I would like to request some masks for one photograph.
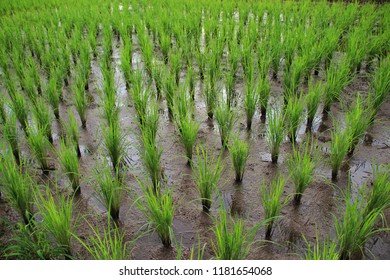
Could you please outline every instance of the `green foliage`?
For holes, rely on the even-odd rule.
[[[247,142],[242,140],[240,140],[238,136],[234,136],[229,146],[228,146],[236,176],[235,177],[236,182],[241,182],[243,178],[244,173],[247,159],[248,159],[249,155],[249,146]]]

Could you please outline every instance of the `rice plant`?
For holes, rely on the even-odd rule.
[[[47,132],[43,131],[36,126],[37,127],[31,126],[30,125],[27,129],[28,133],[28,139],[27,139],[30,147],[34,155],[38,161],[44,175],[48,175],[49,170],[50,170],[49,166],[48,157],[49,149],[51,148],[51,144],[47,138],[46,133]]]
[[[309,85],[309,89],[307,95],[306,94],[305,99],[307,110],[307,129],[309,132],[312,128],[313,123],[314,119],[319,107],[320,103],[322,99],[322,83],[318,82],[316,83],[315,84],[313,80],[310,80]]]
[[[240,140],[238,136],[235,136],[231,138],[232,140],[229,146],[228,145],[230,155],[231,155],[233,165],[235,172],[235,181],[237,182],[241,182],[243,178],[247,159],[248,159],[249,155],[249,146],[247,142],[243,140]]]
[[[79,83],[81,82],[77,81],[77,85],[73,86],[74,98],[75,106],[80,118],[83,130],[84,129],[86,129],[87,113],[87,98],[85,92],[84,86]]]
[[[283,189],[285,185],[285,180],[282,175],[277,175],[279,176],[275,177],[269,186],[263,182],[260,187],[261,200],[265,218],[264,218],[266,226],[265,238],[268,240],[270,239],[272,234],[274,225],[280,217],[281,210],[287,202],[286,198],[283,203],[281,196],[283,192]]]
[[[334,125],[334,130],[331,131],[330,154],[330,161],[332,169],[332,180],[336,181],[337,179],[338,171],[340,168],[348,151],[349,144],[348,142],[348,138],[346,134],[342,129],[339,123],[337,121]]]
[[[258,99],[259,101],[258,93],[256,90],[253,80],[247,80],[245,88],[245,94],[244,109],[246,113],[246,117],[247,127],[248,130],[251,130],[253,117],[256,111],[257,105]]]
[[[62,125],[65,129],[65,137],[67,145],[73,145],[75,148],[76,153],[79,158],[81,157],[81,154],[79,142],[79,130],[76,119],[73,115],[72,110],[68,110],[68,119],[67,123],[63,122],[62,121]]]
[[[104,126],[103,129],[103,144],[110,158],[111,162],[114,172],[120,170],[122,158],[126,151],[125,136],[121,130],[119,120],[113,119],[108,123],[108,127]]]
[[[73,235],[76,240],[85,248],[94,260],[122,260],[129,259],[130,252],[128,251],[129,243],[128,241],[125,241],[125,232],[120,229],[116,226],[112,227],[110,223],[110,219],[108,219],[108,227],[104,229],[102,233],[99,226],[93,226],[87,219],[86,222],[93,233],[89,235],[87,241],[83,241],[77,235]]]
[[[147,172],[149,176],[156,191],[158,187],[162,171],[161,166],[161,160],[162,150],[158,146],[155,141],[153,134],[148,127],[145,130],[141,132],[141,137],[142,145],[140,153],[144,163]]]
[[[222,147],[227,148],[227,147],[232,129],[236,120],[236,113],[234,109],[230,108],[229,107],[225,101],[221,98],[220,102],[218,106],[215,111],[215,118],[218,125],[219,132],[221,140]]]
[[[284,118],[283,114],[279,112],[275,109],[267,110],[268,127],[266,133],[266,140],[271,152],[272,163],[277,163],[280,151],[280,147],[284,140],[285,136],[285,129]]]
[[[265,121],[267,112],[267,108],[270,95],[271,89],[268,79],[264,78],[259,81],[257,87],[259,99],[261,114],[261,118],[264,123]]]
[[[64,194],[57,194],[56,199],[52,196],[50,189],[46,186],[45,196],[39,191],[36,192],[36,204],[41,215],[43,219],[43,227],[49,232],[50,232],[56,241],[63,250],[66,259],[72,255],[71,250],[71,245],[72,233],[74,230],[74,225],[72,220],[73,204],[73,198],[69,197]]]
[[[49,80],[46,90],[46,95],[50,105],[51,105],[54,114],[57,121],[60,117],[59,112],[59,106],[61,99],[62,92],[61,91],[58,84],[58,79],[56,75]],[[55,73],[57,75],[58,75],[56,71]]]
[[[288,99],[288,102],[285,109],[285,115],[284,117],[288,131],[288,135],[291,142],[295,144],[296,140],[298,129],[304,118],[304,114],[303,114],[305,106],[305,104],[302,95],[298,96],[294,94],[295,95],[291,95]]]
[[[13,112],[11,111],[4,124],[3,137],[4,135],[4,137],[8,143],[17,164],[18,163],[19,164],[21,160],[21,153],[19,145],[19,135],[16,118]]]
[[[352,155],[359,141],[364,135],[369,126],[369,118],[367,118],[362,99],[361,98],[359,93],[352,107],[346,114],[346,135],[348,139],[348,155]]]
[[[29,113],[28,107],[28,103],[23,95],[16,91],[15,95],[11,96],[11,108],[15,114],[19,122],[26,134],[27,136],[28,132],[27,128],[28,124],[28,111]]]
[[[314,144],[308,141],[304,144],[300,144],[299,148],[294,145],[293,148],[293,152],[288,161],[289,171],[290,176],[293,183],[294,183],[295,189],[294,199],[293,200],[295,205],[299,205],[304,191],[308,188],[313,180],[314,176],[314,170],[318,161],[318,156],[313,148]]]
[[[307,244],[307,250],[305,253],[304,258],[307,260],[338,260],[340,259],[340,255],[337,246],[337,242],[333,241],[331,241],[329,237],[328,237],[322,241],[321,242],[319,238],[317,233],[315,240],[315,244],[313,245],[309,244],[309,243],[304,236],[305,243]]]
[[[197,145],[196,152],[197,158],[195,162],[192,166],[194,177],[200,196],[203,209],[204,212],[209,212],[212,203],[213,193],[217,190],[217,186],[223,167],[221,160],[221,155],[216,159],[209,154],[210,152],[205,149],[202,145]]]
[[[96,183],[94,187],[97,192],[102,203],[105,206],[114,222],[118,222],[119,218],[120,204],[123,190],[123,186],[122,177],[115,173],[115,177],[107,161],[103,159],[101,166],[97,166],[94,171],[94,175],[93,176]],[[116,173],[120,172],[116,169]]]
[[[215,256],[217,260],[242,260],[247,258],[250,249],[254,242],[255,235],[258,228],[257,226],[247,229],[244,221],[240,218],[234,220],[230,215],[226,213],[226,210],[220,202],[221,205],[218,217],[215,221],[215,225],[213,231],[215,238],[215,242],[216,243],[212,242],[212,246]]]
[[[218,99],[217,94],[218,91],[216,87],[217,87],[215,77],[214,79],[207,75],[205,79],[204,86],[204,99],[206,107],[207,115],[209,120],[213,119],[214,114],[217,104]]]
[[[34,103],[33,110],[34,115],[37,127],[40,130],[45,134],[48,139],[50,143],[53,143],[52,130],[51,131],[52,122],[52,118],[51,113],[45,101],[41,98],[37,98]]]
[[[25,225],[32,229],[34,222],[34,208],[33,185],[33,181],[29,175],[23,171],[22,164],[18,166],[14,159],[13,155],[6,151],[4,147],[2,149],[2,155],[0,158],[0,186],[5,199],[18,213],[22,219]]]
[[[175,207],[173,201],[172,193],[170,189],[160,190],[160,183],[156,186],[145,184],[139,181],[139,183],[143,191],[143,197],[136,200],[136,204],[142,213],[144,214],[148,221],[147,225],[149,230],[157,233],[161,240],[164,247],[169,248],[171,247],[172,238],[173,234],[172,222],[174,217]],[[157,186],[157,193],[155,190]]]
[[[389,164],[385,165],[375,166],[373,169],[373,175],[372,188],[369,192],[367,196],[367,203],[365,208],[366,212],[364,213],[365,217],[369,213],[376,210],[384,211],[390,207],[390,168]]]
[[[334,220],[337,239],[341,259],[360,259],[364,254],[365,245],[374,234],[380,231],[387,230],[385,229],[376,227],[377,222],[381,215],[381,209],[375,209],[369,212],[366,209],[364,195],[361,191],[355,200],[352,199],[350,189],[348,189],[345,195],[345,209],[339,218],[334,215]]]
[[[80,180],[79,161],[76,152],[72,143],[71,144],[67,143],[62,139],[60,145],[58,152],[58,156],[61,167],[67,176],[70,182],[75,195],[79,195],[81,193],[80,184]]]

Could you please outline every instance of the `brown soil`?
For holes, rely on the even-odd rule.
[[[390,116],[390,104],[388,100],[382,107],[378,115],[378,122],[369,130],[364,142],[360,144],[354,155],[340,174],[337,184],[332,187],[330,183],[331,169],[326,162],[330,137],[327,129],[331,127],[331,119],[322,122],[319,115],[314,124],[314,135],[322,148],[325,160],[319,164],[316,170],[317,177],[314,182],[305,192],[300,207],[294,207],[290,201],[286,206],[272,236],[272,243],[259,242],[264,239],[264,228],[260,228],[256,237],[256,242],[250,254],[249,259],[300,259],[305,248],[303,234],[310,242],[315,240],[317,230],[320,239],[329,234],[334,237],[333,215],[338,216],[338,211],[343,204],[340,200],[340,191],[346,188],[350,178],[354,188],[360,188],[365,181],[370,188],[372,175],[371,161],[375,160],[375,164],[389,163],[390,133],[388,123]],[[177,241],[182,242],[185,257],[192,246],[197,246],[199,237],[202,244],[206,243],[205,258],[212,258],[213,220],[218,212],[219,200],[216,195],[209,216],[203,213],[191,170],[186,164],[184,149],[173,124],[169,120],[165,100],[160,103],[160,125],[158,141],[163,151],[162,160],[163,172],[169,186],[174,189],[174,197],[177,208],[173,224],[173,229]],[[233,170],[228,152],[224,152],[223,162],[225,167],[219,185],[219,190],[224,205],[233,215],[244,218],[249,226],[259,223],[264,217],[260,201],[259,186],[263,179],[268,183],[278,171],[287,174],[285,160],[291,151],[291,144],[287,141],[282,145],[278,164],[273,166],[265,139],[265,125],[261,123],[259,113],[256,113],[251,131],[247,133],[245,118],[243,112],[233,129],[250,142],[250,153],[243,182],[239,184],[235,183]],[[101,74],[98,63],[93,60],[89,86],[92,101],[88,111],[86,131],[80,128],[80,142],[83,151],[80,163],[83,180],[81,187],[81,194],[74,212],[79,215],[88,215],[88,222],[103,228],[107,226],[107,211],[96,197],[90,175],[99,158],[106,155],[102,147],[101,128],[102,121],[98,90],[101,86]],[[136,114],[126,90],[124,81],[119,69],[119,46],[115,45],[113,58],[116,69],[115,76],[118,86],[118,94],[121,107],[120,119],[122,129],[127,134],[128,148],[125,160],[128,168],[126,183],[128,191],[123,198],[120,214],[121,227],[126,233],[126,240],[131,241],[138,237],[146,221],[140,211],[132,204],[141,191],[134,176],[144,176],[143,166],[138,150]],[[201,93],[202,84],[198,81],[196,89],[196,118],[201,124],[197,142],[207,143],[216,154],[220,152],[221,146],[216,123],[208,121]],[[135,259],[174,259],[176,254],[174,249],[168,250],[163,248],[157,234],[153,233],[136,240],[131,257]],[[390,233],[375,234],[365,248],[373,254],[366,254],[366,258],[390,259]],[[369,81],[363,71],[343,93],[343,100],[350,100],[357,91],[367,92]],[[44,181],[58,181],[59,186],[65,191],[70,189],[66,176],[61,172],[53,152],[51,160],[56,169]],[[0,215],[11,225],[15,224],[20,218],[4,201],[0,199]],[[64,99],[60,109],[61,117],[66,118],[68,108],[74,110],[69,86],[64,91]],[[12,234],[8,223],[0,222],[0,244],[7,245]],[[273,101],[278,102],[282,92],[281,76],[274,82],[271,77]],[[91,232],[86,222],[81,218],[77,231],[78,236],[84,241]],[[59,123],[53,122],[54,146],[58,147],[61,128]],[[83,259],[90,256],[74,241],[73,253]],[[340,104],[335,104],[332,108],[332,115],[338,118],[344,119],[344,114]],[[284,192],[284,198],[294,192],[291,182],[287,182]],[[140,60],[140,51],[135,43],[133,63]],[[301,142],[307,135],[303,124],[298,138]],[[243,81],[239,78],[237,88],[239,94],[243,93]],[[390,212],[386,211],[386,221],[390,223]],[[26,144],[22,152],[30,156]],[[78,116],[75,110],[73,115]]]

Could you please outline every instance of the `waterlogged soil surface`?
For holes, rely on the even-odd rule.
[[[272,235],[272,243],[264,241],[264,227],[259,228],[248,259],[301,259],[306,248],[303,236],[310,242],[314,241],[317,235],[321,240],[328,235],[334,237],[334,217],[340,217],[339,212],[343,210],[342,191],[347,189],[349,179],[355,193],[365,182],[370,189],[372,180],[373,160],[377,164],[389,163],[390,154],[390,103],[388,99],[378,114],[378,122],[371,128],[355,153],[340,173],[338,182],[332,186],[330,181],[331,169],[327,161],[329,150],[331,119],[323,120],[319,110],[314,126],[313,133],[323,153],[323,159],[316,168],[316,179],[305,192],[300,207],[294,207],[290,200],[285,207]],[[173,192],[176,209],[173,226],[176,242],[183,245],[183,258],[188,258],[191,247],[205,244],[204,258],[212,258],[213,226],[218,213],[220,200],[216,195],[210,213],[203,213],[197,189],[194,182],[191,169],[186,163],[185,152],[173,123],[169,120],[166,103],[163,99],[160,103],[160,121],[158,143],[163,150],[161,163],[164,179]],[[286,160],[292,149],[291,144],[287,139],[281,148],[278,165],[272,164],[265,138],[266,124],[261,123],[259,109],[255,116],[251,131],[247,132],[244,110],[239,110],[238,119],[233,130],[250,143],[250,153],[243,182],[238,184],[233,181],[235,177],[228,151],[223,151],[223,159],[224,169],[218,187],[222,203],[234,216],[243,218],[249,227],[254,226],[262,221],[264,217],[262,209],[259,188],[261,181],[270,182],[279,171],[288,176]],[[126,191],[123,196],[120,213],[120,227],[125,233],[125,239],[132,249],[131,259],[176,259],[176,249],[164,249],[156,233],[144,234],[147,227],[145,218],[133,203],[142,193],[136,179],[146,176],[138,149],[139,145],[136,113],[126,89],[120,69],[120,45],[117,41],[114,45],[113,59],[117,88],[118,100],[121,110],[120,117],[121,127],[126,136],[127,150],[124,161],[128,170],[126,180]],[[87,130],[80,129],[80,142],[82,150],[80,165],[83,181],[81,185],[81,197],[75,200],[75,213],[82,217],[78,222],[77,234],[84,242],[92,232],[91,227],[97,226],[102,232],[107,226],[107,211],[96,195],[91,174],[97,167],[99,159],[106,156],[102,143],[102,126],[104,122],[101,113],[99,93],[102,86],[102,76],[98,62],[94,59],[91,66],[92,71],[89,82],[90,103],[87,118]],[[206,143],[216,156],[221,151],[221,146],[217,124],[208,120],[202,96],[203,84],[198,80],[196,87],[196,118],[201,124],[198,136],[198,142]],[[390,259],[390,233],[380,233],[375,235],[366,246],[366,259]],[[10,229],[19,219],[18,215],[0,198],[0,214],[3,218],[0,224],[0,244],[7,245],[12,235]],[[50,157],[54,169],[48,177],[39,176],[40,183],[57,182],[63,192],[71,192],[67,178],[61,171],[54,153]],[[356,92],[366,93],[370,84],[363,70],[343,92],[343,100],[353,100]],[[64,99],[60,108],[61,117],[67,119],[67,110],[73,110],[74,115],[78,117],[73,105],[70,86],[64,88]],[[276,106],[280,102],[283,89],[281,74],[276,81],[271,79],[272,95],[270,102]],[[134,36],[133,67],[143,67],[136,36]],[[91,258],[78,242],[74,241],[72,251],[76,258]],[[62,132],[60,123],[53,121],[54,146],[58,147]],[[342,121],[345,117],[343,105],[335,104],[332,108],[332,115]],[[239,97],[243,94],[244,85],[240,68],[236,87]],[[291,182],[287,181],[282,198],[286,198],[295,191]],[[298,141],[303,142],[308,136],[304,122],[298,136]],[[32,158],[24,139],[21,139],[24,153],[27,157]],[[386,211],[385,216],[388,225],[390,221],[390,211]],[[31,165],[37,169],[36,164],[31,160]],[[185,68],[180,79],[185,78]],[[318,80],[324,73],[320,72]]]

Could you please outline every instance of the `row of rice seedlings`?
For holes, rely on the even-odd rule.
[[[2,148],[2,153],[0,159],[0,172],[1,176],[0,178],[2,194],[4,195],[4,199],[16,210],[22,219],[25,225],[29,227],[29,229],[33,229],[34,223],[34,210],[33,181],[31,177],[23,171],[22,163],[19,167],[12,154],[3,147]]]
[[[378,228],[376,226],[378,219],[381,217],[382,209],[375,208],[371,211],[367,211],[367,205],[364,197],[364,193],[360,191],[357,198],[353,201],[351,194],[350,186],[349,185],[345,195],[345,201],[346,203],[344,212],[339,219],[334,215],[336,233],[340,255],[340,259],[360,259],[364,254],[364,247],[373,234],[387,229],[382,227]],[[363,186],[363,191],[366,189]]]
[[[259,226],[255,226],[247,229],[244,221],[239,218],[234,220],[230,215],[226,213],[226,211],[221,201],[218,218],[215,219],[215,225],[213,229],[213,232],[215,236],[215,244],[213,241],[212,246],[215,256],[217,260],[242,260],[247,258],[250,249],[254,242],[254,240],[258,227]]]
[[[284,119],[285,119],[288,132],[288,136],[291,142],[295,144],[296,140],[298,129],[304,118],[304,114],[305,104],[301,93],[300,95],[293,94],[288,97],[287,102],[285,109],[285,114]]]
[[[277,164],[280,150],[280,147],[283,142],[285,138],[286,132],[284,121],[284,115],[275,108],[271,108],[271,109],[267,111],[267,116],[268,124],[266,132],[266,140],[271,152],[271,157],[272,163]]]
[[[245,170],[247,160],[249,156],[249,146],[247,142],[243,140],[240,140],[239,136],[235,135],[231,137],[231,139],[230,143],[228,146],[229,152],[231,156],[233,165],[235,172],[235,181],[238,182],[242,182]]]
[[[282,175],[279,175],[273,179],[270,185],[268,185],[263,182],[260,186],[260,190],[262,205],[264,213],[265,227],[266,225],[265,239],[269,240],[272,236],[274,225],[278,220],[280,218],[280,214],[282,209],[287,203],[289,199],[282,200],[281,196],[285,185],[285,180]]]
[[[223,148],[227,148],[231,132],[236,121],[236,111],[232,108],[229,107],[223,97],[220,97],[219,103],[215,111],[215,118],[218,125],[219,132],[221,140],[221,144]]]
[[[123,73],[127,91],[130,91],[131,85],[131,78],[133,73],[132,62],[133,48],[132,41],[129,39],[124,39],[123,43],[123,47],[121,53],[121,62],[120,66]]]
[[[152,72],[152,76],[155,83],[157,98],[160,100],[162,96],[162,92],[164,87],[164,82],[163,84],[164,78],[164,66],[160,64],[156,63],[153,64]],[[190,69],[188,69],[188,74],[190,73]]]
[[[174,217],[175,207],[173,203],[172,191],[169,189],[164,190],[160,190],[160,184],[154,186],[149,184],[145,184],[140,181],[138,181],[143,191],[143,197],[138,198],[135,203],[142,213],[144,214],[148,221],[147,226],[149,230],[153,232],[157,232],[165,248],[170,248],[171,246],[173,234],[172,223]]]
[[[72,254],[71,251],[71,245],[72,233],[74,230],[74,225],[72,220],[73,204],[73,197],[66,196],[64,193],[60,195],[57,190],[56,200],[52,195],[50,189],[46,186],[45,195],[42,194],[39,190],[35,192],[36,194],[36,204],[41,215],[43,220],[43,226],[54,238],[59,245],[59,247],[63,250],[65,258],[70,258]]]
[[[93,177],[96,182],[97,183],[93,185],[98,194],[99,198],[102,203],[106,208],[113,221],[117,223],[119,221],[120,205],[122,195],[124,188],[123,177],[118,175],[119,170],[117,169],[114,171],[117,173],[114,177],[110,167],[108,161],[103,158],[101,165],[96,166],[94,170]]]
[[[116,226],[112,227],[110,223],[110,218],[108,218],[108,227],[103,229],[103,234],[98,226],[93,226],[86,218],[85,220],[92,232],[88,237],[87,241],[84,241],[75,234],[73,236],[88,252],[94,260],[122,260],[129,259],[130,253],[128,250],[129,242],[125,240],[125,232],[122,232],[121,229]]]
[[[121,165],[122,158],[126,151],[126,147],[125,136],[121,129],[118,117],[111,119],[107,126],[103,126],[103,144],[110,158],[112,166],[114,172],[119,172]]]
[[[331,131],[330,152],[330,162],[332,170],[332,180],[336,182],[337,178],[338,172],[341,166],[348,151],[349,144],[348,137],[346,133],[342,128],[340,123],[336,121],[333,124],[334,129]]]
[[[103,109],[103,114],[108,123],[117,122],[119,115],[119,109],[117,103],[117,99],[115,82],[113,69],[108,65],[101,63],[101,69],[103,76],[103,87],[100,93],[102,101]]]
[[[211,155],[209,151],[200,144],[196,148],[196,152],[197,158],[192,167],[194,177],[200,196],[203,211],[207,213],[209,212],[211,207],[213,196],[217,188],[218,183],[221,173],[223,169],[223,165],[221,161],[221,155],[216,158]]]
[[[293,201],[295,205],[299,205],[301,203],[301,199],[304,192],[310,185],[314,178],[314,170],[319,159],[318,155],[315,150],[315,146],[314,143],[307,141],[305,144],[301,143],[298,148],[293,144],[293,151],[292,155],[288,159],[289,172],[291,179],[294,184],[295,188],[295,192]]]
[[[73,142],[61,140],[59,148],[57,152],[60,165],[63,170],[67,176],[70,182],[72,188],[75,195],[79,195],[81,192],[80,183],[80,179],[79,162],[76,151],[75,151]]]

